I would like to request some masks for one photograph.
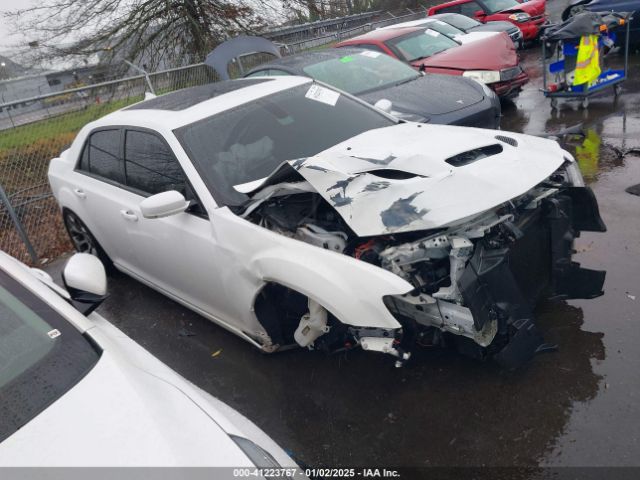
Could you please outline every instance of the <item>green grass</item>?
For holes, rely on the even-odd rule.
[[[24,147],[39,141],[54,139],[63,134],[75,133],[88,123],[114,111],[143,99],[139,96],[100,104],[93,104],[84,109],[64,114],[6,130],[0,132],[0,153],[6,150]]]

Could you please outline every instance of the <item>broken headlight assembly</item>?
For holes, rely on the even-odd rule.
[[[501,79],[500,71],[488,70],[469,70],[462,73],[463,77],[471,78],[482,83],[487,84],[495,83],[500,81]]]

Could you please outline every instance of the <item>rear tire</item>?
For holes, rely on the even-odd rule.
[[[63,220],[71,241],[76,251],[82,253],[88,253],[99,258],[108,272],[113,271],[113,262],[81,219],[74,213],[74,212],[65,209],[63,212]]]

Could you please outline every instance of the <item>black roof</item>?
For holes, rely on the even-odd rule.
[[[304,67],[324,61],[343,57],[348,55],[361,53],[365,49],[353,48],[330,48],[321,50],[302,53],[275,59],[267,63],[261,64],[251,70],[248,74],[258,71],[272,68],[281,67],[291,73],[308,76],[303,70]]]
[[[141,102],[129,107],[124,110],[140,110],[147,109],[177,111],[186,109],[204,101],[239,89],[273,80],[266,78],[258,79],[245,79],[222,81],[183,89],[169,93]]]

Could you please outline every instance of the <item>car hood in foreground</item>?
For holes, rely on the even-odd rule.
[[[564,153],[556,142],[535,137],[505,132],[440,125],[405,123],[394,126],[365,132],[307,159],[283,163],[273,174],[258,185],[252,185],[252,191],[256,192],[268,184],[275,185],[295,169],[323,198],[331,204],[355,233],[361,237],[432,229],[455,225],[523,194],[547,178],[564,163]],[[504,136],[517,147],[499,140],[495,136]],[[458,167],[446,162],[453,157],[449,162],[466,164]]]
[[[272,454],[284,466],[295,466],[292,460],[268,437],[244,417],[180,377],[99,315],[94,313],[89,317],[93,326],[86,331],[104,350],[99,361],[82,380],[45,410],[3,442],[0,451],[0,466],[147,467],[254,467],[252,463],[231,438],[230,434],[250,439]]]
[[[387,88],[359,95],[362,99],[372,104],[383,98],[390,100],[393,104],[393,110],[425,116],[446,114],[476,104],[484,99],[484,94],[479,86],[472,85],[469,80],[452,76],[429,74],[411,81]]]
[[[499,70],[513,67],[518,65],[518,57],[512,41],[506,33],[493,35],[488,38],[449,49],[429,57],[412,63],[414,67],[424,66],[434,68],[442,68],[462,70]]]

